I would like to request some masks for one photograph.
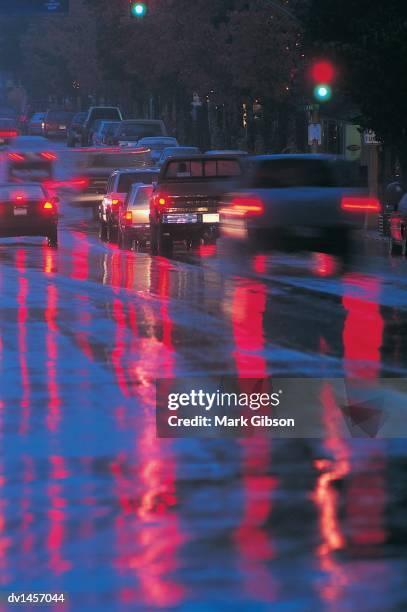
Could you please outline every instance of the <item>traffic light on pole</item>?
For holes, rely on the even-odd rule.
[[[130,3],[130,12],[131,16],[140,19],[145,17],[148,11],[148,7],[146,3],[144,2],[139,2],[131,0]]]
[[[330,61],[322,60],[314,63],[311,67],[311,77],[314,87],[313,92],[315,99],[319,102],[328,102],[332,96],[332,84],[336,75],[336,71],[334,66]]]

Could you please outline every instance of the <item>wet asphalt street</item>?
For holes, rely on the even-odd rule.
[[[172,259],[121,251],[116,246],[100,243],[90,212],[61,201],[60,248],[52,251],[39,239],[4,239],[0,244],[0,591],[66,592],[70,599],[64,610],[134,610],[237,611],[288,610],[305,611],[402,610],[407,608],[407,487],[407,445],[405,440],[346,440],[337,435],[334,421],[328,418],[333,400],[326,386],[326,438],[320,441],[259,439],[237,440],[157,440],[155,430],[155,378],[229,374],[242,376],[405,377],[407,365],[407,261],[388,258],[385,245],[375,240],[345,273],[331,257],[314,254],[257,256],[247,262],[223,260],[215,246],[204,246],[190,254],[176,251]],[[59,147],[59,177],[73,174],[74,153]]]

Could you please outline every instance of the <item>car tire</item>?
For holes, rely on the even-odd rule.
[[[389,242],[389,254],[390,256],[401,255],[402,253],[402,246],[401,244],[394,241],[392,237],[390,237]]]
[[[150,251],[152,255],[157,255],[158,253],[157,229],[157,228],[154,224],[150,224]]]
[[[57,248],[58,246],[58,232],[57,228],[54,228],[47,236],[47,245],[52,248]]]
[[[162,230],[163,229],[159,228],[157,234],[157,248],[158,254],[163,256],[170,255],[173,249],[173,241],[171,237],[164,235]]]
[[[109,223],[107,223],[107,241],[110,243],[117,243],[118,239],[118,232],[117,228],[116,228]]]
[[[102,220],[100,221],[99,230],[99,238],[104,242],[108,241],[107,240],[107,223]]]
[[[75,141],[71,140],[73,139],[68,139],[67,142],[67,147],[71,148],[75,147]]]

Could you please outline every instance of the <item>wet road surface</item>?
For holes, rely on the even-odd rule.
[[[202,247],[192,254],[178,253],[171,259],[120,251],[114,246],[100,243],[90,212],[61,202],[60,249],[50,250],[39,239],[7,239],[0,242],[0,590],[69,593],[68,610],[385,610],[401,610],[407,607],[406,445],[404,440],[346,440],[339,437],[330,416],[334,400],[328,384],[323,392],[327,434],[324,440],[157,440],[155,434],[155,378],[215,374],[339,377],[344,376],[406,376],[407,263],[399,259],[389,260],[379,242],[371,255],[359,258],[352,269],[342,273],[331,258],[322,255],[258,256],[247,262],[224,262],[215,247]],[[70,171],[69,153],[61,150],[60,176]]]

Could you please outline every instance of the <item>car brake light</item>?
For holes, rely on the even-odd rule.
[[[7,130],[1,131],[0,129],[0,137],[3,138],[13,138],[17,136],[18,136],[18,132],[15,130]]]
[[[162,206],[165,206],[167,202],[166,198],[162,197],[158,198],[158,204]]]
[[[53,160],[52,161],[57,159],[57,155],[55,153],[51,152],[41,152],[41,156],[45,159],[49,160]]]
[[[342,210],[360,212],[380,212],[380,204],[378,199],[374,197],[364,197],[346,196],[342,198],[341,206]]]
[[[112,206],[116,207],[120,204],[120,200],[118,199],[112,199],[111,202]]]
[[[132,211],[126,211],[125,216],[124,216],[126,224],[131,224],[133,219],[133,216]]]
[[[18,153],[9,153],[8,156],[9,159],[13,161],[22,161],[25,159],[24,155],[22,155]]]
[[[234,214],[240,216],[258,216],[264,214],[264,204],[262,200],[258,197],[254,195],[250,195],[244,196],[235,196],[230,203],[229,207],[223,212]]]
[[[49,201],[47,201],[43,203],[43,209],[46,210],[53,210],[54,208],[54,204],[51,202]]]

